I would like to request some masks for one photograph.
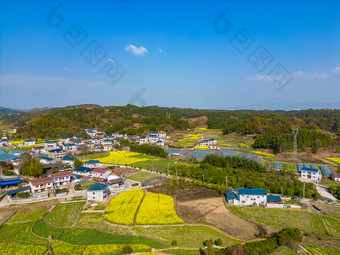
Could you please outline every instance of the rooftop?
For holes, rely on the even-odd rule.
[[[105,190],[108,186],[105,184],[100,183],[96,183],[92,185],[88,188],[88,191],[100,191]]]
[[[54,181],[52,179],[51,177],[43,177],[45,178],[34,179],[36,180],[31,180],[31,184],[34,186],[37,185],[49,183]]]
[[[69,171],[63,171],[65,172],[60,172],[51,174],[52,178],[59,178],[69,176],[71,175]]]
[[[73,170],[79,172],[85,172],[83,173],[89,172],[93,170],[93,168],[81,167],[79,167]]]
[[[317,169],[315,169],[303,167],[302,169],[301,167],[301,171],[305,171],[318,173],[320,171]]]
[[[98,160],[90,160],[83,163],[92,164],[96,164],[101,162]]]
[[[103,174],[107,171],[110,171],[107,169],[99,168],[95,168],[95,169],[91,171],[94,173],[99,173]]]
[[[250,189],[244,188],[240,188],[238,189],[237,190],[239,195],[267,195],[266,191],[264,190],[266,189]]]

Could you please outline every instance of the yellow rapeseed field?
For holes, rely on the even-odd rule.
[[[116,164],[114,163],[121,165],[128,165],[139,162],[146,161],[150,159],[148,156],[144,156],[140,153],[133,152],[117,151],[111,151],[109,156],[102,158],[94,159],[97,160],[98,160],[103,163],[110,164]]]
[[[184,221],[178,217],[174,208],[174,202],[172,197],[166,195],[153,193],[149,191],[144,198],[137,215],[136,222],[137,224],[144,225],[167,224],[172,224],[183,223]]]
[[[339,164],[340,164],[340,157],[326,157],[326,159],[330,160]]]
[[[104,218],[114,223],[122,224],[127,225],[134,225],[134,217],[144,195],[144,191],[140,189],[136,189],[134,190],[129,190],[124,192],[116,197],[112,199],[105,213]]]

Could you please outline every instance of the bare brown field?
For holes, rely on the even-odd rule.
[[[259,232],[258,225],[254,223],[248,221],[230,212],[225,206],[223,202],[223,198],[221,196],[219,197],[187,201],[177,201],[176,208],[177,208],[177,212],[182,219],[190,223],[205,223],[214,226],[219,229],[234,237],[247,240],[257,238],[259,237]],[[278,231],[279,229],[264,226],[267,230],[268,234],[271,234]]]

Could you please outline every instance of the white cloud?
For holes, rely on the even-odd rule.
[[[124,50],[129,51],[136,55],[142,56],[149,51],[144,47],[143,46],[137,47],[131,44],[128,45],[124,48],[126,49]]]
[[[111,58],[110,57],[107,61],[112,63],[116,63],[115,60],[114,60]]]
[[[68,71],[71,70],[67,67],[64,67],[63,69],[64,71]]]
[[[314,73],[312,76],[316,78],[320,78],[323,79],[328,78],[329,74],[328,76],[328,73],[322,72],[324,73]]]
[[[294,72],[293,75],[293,76],[297,77],[305,75],[304,74],[304,72],[299,70],[299,71]]]
[[[158,47],[157,48],[160,54],[161,52],[162,54],[162,49]]]
[[[245,79],[248,81],[267,81],[272,80],[277,76],[273,75],[263,75],[257,74],[256,76],[252,77],[246,77]]]

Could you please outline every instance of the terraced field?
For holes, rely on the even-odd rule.
[[[74,226],[79,218],[79,215],[83,208],[85,203],[85,201],[73,201],[71,202],[58,204],[50,213],[45,216],[45,221],[50,224],[57,227],[69,227]]]

